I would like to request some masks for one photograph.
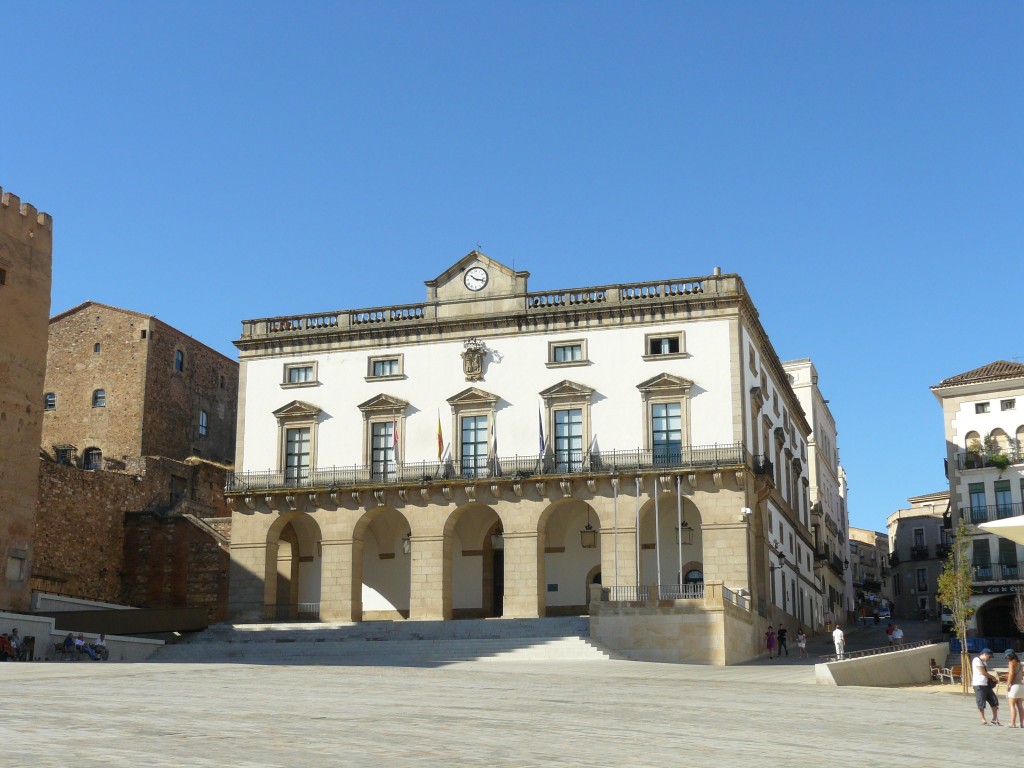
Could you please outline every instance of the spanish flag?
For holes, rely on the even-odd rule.
[[[438,461],[441,461],[443,454],[444,445],[442,431],[440,416],[438,411],[437,426],[437,445]]]

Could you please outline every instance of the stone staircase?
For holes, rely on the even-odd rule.
[[[483,661],[507,662],[522,661],[600,661],[609,659],[612,655],[589,640],[589,623],[587,617],[557,617],[540,619],[504,619],[437,621],[371,622],[344,624],[297,624],[293,623],[216,625],[183,642],[167,645],[148,660],[157,663],[228,663],[378,666],[430,666]]]

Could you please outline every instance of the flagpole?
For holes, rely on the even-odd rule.
[[[639,600],[640,587],[642,574],[641,563],[640,515],[640,503],[641,479],[638,475],[635,479],[636,484],[635,511],[635,529],[636,561],[636,574],[637,596]]]
[[[613,547],[614,569],[614,585],[617,589],[620,585],[618,572],[618,497],[619,481],[617,475],[611,479],[613,490],[613,512],[614,530]]]
[[[679,570],[679,582],[680,590],[682,590],[683,580],[682,539],[683,539],[682,518],[681,489],[681,476],[676,475],[677,506],[678,546]]]
[[[661,572],[660,549],[660,524],[659,501],[658,477],[653,478],[655,487],[654,490],[654,506],[655,528],[655,547],[656,569],[658,597],[660,598],[660,588],[662,583]]]

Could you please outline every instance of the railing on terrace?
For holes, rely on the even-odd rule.
[[[703,582],[690,584],[640,585],[626,585],[602,587],[601,592],[601,602],[639,602],[651,600],[673,600],[704,599],[705,593]]]
[[[641,283],[564,289],[529,293],[524,296],[523,310],[527,312],[548,311],[594,304],[610,305],[639,304],[666,301],[686,301],[707,294],[723,295],[740,291],[737,276],[710,276],[673,279]],[[246,338],[327,332],[378,324],[404,324],[435,321],[436,317],[434,304],[419,303],[383,307],[356,309],[248,320],[243,321],[242,338]]]
[[[977,505],[970,508],[967,514],[971,523],[974,524],[997,520],[1017,516],[1024,514],[1024,504],[1018,503],[1002,503],[991,505]]]
[[[859,658],[896,652],[944,642],[941,640],[922,640],[893,645],[845,652],[841,660],[834,654],[821,655],[819,658],[819,663],[824,663]]]
[[[1019,573],[1019,567],[1016,563],[1006,564],[972,565],[972,573],[974,582],[982,582],[1012,580],[1016,580],[1020,578]]]
[[[263,609],[263,617],[265,621],[314,621],[319,620],[320,612],[320,602],[301,602],[296,604],[264,604]]]
[[[296,488],[324,488],[366,485],[420,484],[497,479],[513,480],[534,477],[586,474],[606,475],[680,468],[713,469],[723,466],[738,466],[750,462],[756,471],[766,463],[762,457],[750,457],[740,443],[719,445],[684,447],[672,450],[637,450],[573,453],[538,456],[517,456],[471,461],[456,460],[398,463],[371,466],[359,465],[315,469],[298,478],[285,471],[263,471],[227,473],[226,492],[238,492]]]
[[[999,467],[1002,461],[998,456],[1003,456],[1011,465],[1024,464],[1024,450],[1008,449],[992,456],[971,452],[963,452],[956,454],[957,468],[963,470],[980,469],[990,467]]]

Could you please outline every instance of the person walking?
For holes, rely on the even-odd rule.
[[[901,647],[903,639],[904,634],[902,629],[897,625],[895,625],[892,632],[891,639],[892,645],[897,648]]]
[[[774,628],[770,624],[765,634],[765,642],[768,652],[769,660],[771,660],[775,653],[776,641],[777,637]]]
[[[998,712],[999,702],[995,690],[998,680],[997,676],[988,670],[988,663],[992,657],[992,651],[988,648],[983,648],[979,655],[972,660],[972,686],[974,687],[976,704],[978,708],[982,725],[989,725],[985,715],[985,709],[986,703],[990,705],[992,710],[992,718],[991,725],[1001,725],[998,719]]]
[[[833,639],[837,660],[843,660],[845,651],[845,636],[839,624],[837,623],[833,632]]]
[[[808,656],[806,648],[807,642],[807,636],[804,630],[800,627],[797,637],[797,643],[799,651],[799,658],[807,658]]]
[[[1005,653],[1009,663],[1007,679],[1007,694],[1011,712],[1010,728],[1024,728],[1024,669],[1017,655],[1012,649]]]
[[[891,646],[893,645],[893,639],[894,627],[891,622],[887,624],[886,631],[888,645]]]
[[[787,640],[788,632],[784,625],[780,624],[776,634],[777,635],[778,655],[780,658],[784,650],[787,657],[788,655],[788,649]]]

